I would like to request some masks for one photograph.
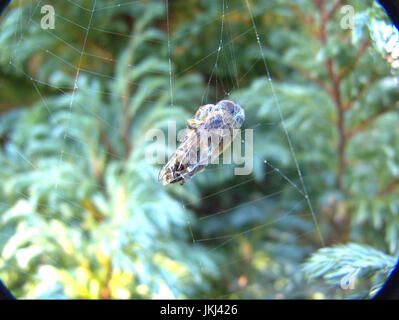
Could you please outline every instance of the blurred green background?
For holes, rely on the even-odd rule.
[[[279,0],[265,1],[211,0],[207,1],[179,0],[159,1],[125,1],[85,0],[51,1],[55,14],[55,29],[41,29],[43,1],[13,1],[0,20],[0,277],[18,298],[320,298],[372,297],[393,267],[399,251],[399,127],[398,34],[376,1]],[[144,157],[153,144],[145,139],[146,131],[156,128],[166,131],[168,121],[175,120],[180,130],[201,104],[214,103],[225,98],[236,100],[246,111],[245,128],[254,128],[254,172],[248,176],[234,176],[234,165],[213,165],[184,185],[163,186],[156,180],[161,166],[148,163]],[[320,240],[307,198],[307,192],[325,244]],[[302,186],[295,160],[299,163],[306,190]],[[284,129],[288,130],[293,149],[289,145]]]

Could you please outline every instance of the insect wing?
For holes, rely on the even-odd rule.
[[[163,179],[164,181],[164,185],[182,180],[180,178],[184,179],[191,178],[190,174],[195,168],[197,164],[197,153],[198,148],[197,137],[194,130],[189,130],[187,134],[183,139],[182,143],[161,170],[158,177],[159,181]]]

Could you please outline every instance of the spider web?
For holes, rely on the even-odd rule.
[[[219,252],[227,246],[232,245],[238,239],[260,231],[267,233],[270,227],[280,223],[287,222],[295,215],[308,218],[314,223],[312,232],[299,233],[295,238],[299,241],[304,237],[314,238],[315,246],[324,246],[324,241],[306,185],[306,178],[302,171],[284,116],[284,105],[281,104],[275,88],[264,47],[263,36],[259,30],[254,15],[254,8],[261,6],[261,1],[252,1],[244,0],[239,8],[230,8],[230,0],[219,0],[221,9],[216,20],[213,16],[202,26],[211,25],[220,30],[220,37],[213,50],[193,64],[184,66],[179,73],[175,72],[173,56],[176,49],[174,35],[171,29],[170,2],[165,0],[166,24],[169,77],[169,108],[175,108],[175,95],[178,90],[174,84],[179,78],[191,73],[195,73],[204,61],[213,61],[213,66],[202,94],[202,104],[215,103],[219,100],[233,98],[245,109],[246,101],[235,94],[239,89],[242,82],[260,60],[264,68],[264,86],[271,90],[275,114],[279,115],[279,123],[258,122],[251,127],[255,132],[263,126],[280,127],[296,171],[293,179],[292,172],[288,173],[264,157],[258,155],[258,150],[254,150],[254,160],[262,164],[264,172],[262,176],[265,182],[270,175],[279,175],[284,183],[270,192],[261,191],[255,199],[243,201],[217,210],[209,209],[195,219],[190,218],[190,214],[186,215],[187,230],[181,230],[189,233],[193,246],[203,246],[210,253]],[[78,59],[73,62],[68,61],[58,53],[45,48],[41,48],[47,55],[57,58],[61,64],[73,71],[73,79],[69,86],[59,86],[45,82],[32,76],[30,72],[15,63],[11,54],[9,64],[29,80],[40,100],[46,107],[50,115],[52,111],[46,97],[42,92],[42,88],[50,88],[61,93],[71,93],[69,104],[69,122],[73,121],[74,108],[82,107],[105,126],[112,127],[101,115],[82,106],[74,99],[80,89],[79,80],[82,74],[103,79],[116,79],[112,76],[93,70],[86,69],[82,64],[83,57],[90,57],[104,63],[115,63],[116,59],[92,52],[86,45],[92,31],[106,33],[112,37],[126,38],[126,44],[132,35],[96,27],[96,15],[107,10],[117,7],[132,8],[143,1],[109,1],[108,5],[99,7],[96,0],[82,2],[67,0],[67,2],[77,10],[84,11],[88,16],[87,24],[83,25],[71,20],[58,11],[55,3],[56,18],[82,29],[82,43],[70,42],[51,30],[42,30],[52,35],[57,42],[70,48],[76,53]],[[234,214],[237,209],[243,210],[268,199],[276,199],[287,192],[295,192],[300,199],[287,210],[283,208],[277,218],[265,217],[264,221],[243,230],[237,228],[234,233],[222,234],[198,234],[197,230],[203,225],[211,227],[213,222]],[[181,205],[186,210],[193,210],[199,204],[204,208],[211,208],[215,198],[222,198],[243,187],[260,180],[249,175],[238,182],[235,180],[221,189],[202,196],[193,201],[181,198]],[[236,50],[241,36],[251,34],[258,47],[258,56],[255,62],[242,73],[239,72]],[[37,18],[41,8],[45,3],[39,0],[30,2],[29,18],[20,16],[19,23],[15,28],[15,44],[14,53],[20,48],[25,38],[22,25],[28,26],[38,24]],[[248,29],[242,34],[233,34],[228,16],[237,11],[245,12],[249,19]],[[68,139],[77,139],[66,132],[63,138],[64,142],[59,151],[59,162],[67,161],[64,157],[73,155],[68,149]],[[218,264],[221,273],[229,267],[243,263],[242,257],[238,256]],[[201,175],[208,176],[217,175],[225,169],[220,165],[208,167]],[[218,72],[221,66],[228,66],[229,76],[224,78],[218,77]],[[239,295],[240,287],[213,298],[225,298],[235,293]],[[35,169],[34,163],[23,154],[19,153],[20,157]],[[179,188],[190,193],[191,187],[174,185],[166,188]],[[174,297],[172,292],[162,292],[156,297]],[[106,95],[117,95],[111,91],[101,91]],[[36,274],[23,273],[29,277],[39,278]],[[78,202],[71,205],[84,209]],[[57,194],[68,202],[67,196]],[[17,5],[23,6],[24,1],[20,0]],[[26,198],[25,194],[19,193],[20,198]],[[76,224],[80,224],[80,219],[76,217]],[[200,261],[200,268],[206,268]],[[125,68],[133,68],[128,63]],[[277,245],[284,246],[283,241]],[[163,188],[160,183],[159,188]]]
[[[315,232],[320,242],[321,246],[325,245],[324,241],[305,183],[292,141],[286,126],[282,109],[279,99],[274,86],[261,40],[250,3],[245,0],[245,5],[251,20],[253,32],[259,49],[259,53],[265,69],[265,84],[270,86],[273,97],[274,103],[280,118],[280,124],[283,131],[295,165],[300,183],[300,187],[291,180],[278,168],[274,166],[265,159],[263,164],[272,169],[267,174],[275,172],[282,176],[285,181],[301,195],[303,199],[297,203],[289,210],[277,219],[263,223],[251,228],[231,234],[206,238],[196,238],[193,231],[190,220],[187,220],[187,224],[193,243],[204,242],[211,242],[220,240],[222,242],[209,249],[209,252],[217,250],[238,238],[259,229],[266,228],[276,222],[282,220],[286,219],[297,210],[306,200],[306,205],[314,223]],[[220,26],[220,40],[218,44],[217,49],[213,52],[215,63],[202,98],[202,104],[211,103],[207,99],[212,78],[215,76],[216,88],[218,84],[217,76],[214,74],[217,69],[221,54],[224,48],[223,37],[225,30],[225,16],[228,9],[228,0],[222,0],[222,10]],[[233,90],[239,89],[240,78],[237,72],[236,60],[234,56],[234,48],[230,48],[232,69],[231,74],[232,82],[226,85],[220,80],[220,85],[227,99]],[[240,207],[250,204],[250,202],[246,202],[234,207],[211,213],[203,217],[198,219],[198,223],[217,216],[231,212],[239,206]],[[208,201],[213,197],[251,182],[256,179],[253,178],[214,193],[200,199],[200,201]],[[253,203],[279,194],[285,190],[281,190],[270,194],[267,194],[253,201]],[[171,106],[173,106],[172,72],[170,69],[170,96]],[[238,259],[222,265],[224,267],[243,262],[243,259]],[[169,64],[170,62],[170,36],[168,27],[168,36]],[[235,42],[229,34],[229,45]],[[227,298],[231,293],[218,298]],[[307,233],[298,236],[301,237],[307,235]],[[166,5],[168,8],[168,0],[166,0]],[[192,68],[190,66],[184,70]],[[245,100],[241,105],[245,105]],[[166,20],[169,21],[169,15]]]

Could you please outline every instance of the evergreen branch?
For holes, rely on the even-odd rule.
[[[399,178],[395,178],[397,179],[392,180],[387,186],[378,192],[378,196],[382,196],[386,194],[394,191],[399,184]]]
[[[387,113],[396,109],[396,105],[391,106],[393,107],[386,108],[382,110],[381,110],[369,118],[359,123],[353,128],[347,131],[345,135],[345,136],[348,140],[361,131],[365,130],[370,125],[378,119],[383,115]]]
[[[344,110],[345,112],[351,109],[356,101],[361,101],[364,97],[370,88],[374,85],[376,80],[378,80],[378,78],[377,77],[373,75],[367,83],[362,86],[361,87],[359,92],[356,97],[348,101],[344,104]]]
[[[339,0],[333,5],[332,9],[328,12],[326,17],[326,21],[330,21],[334,16],[339,8],[344,5],[347,1],[345,0]]]
[[[330,95],[334,102],[336,107],[338,119],[337,128],[339,135],[339,139],[337,148],[338,150],[338,161],[337,184],[337,188],[342,191],[344,191],[342,182],[345,165],[345,151],[346,141],[344,124],[345,122],[344,106],[342,101],[340,89],[341,78],[336,73],[333,66],[333,62],[332,58],[328,58],[323,62],[332,83],[332,88],[330,91]],[[322,45],[326,45],[327,41],[326,24],[338,7],[338,5],[327,14],[324,0],[314,0],[316,7],[318,8],[321,19],[318,34],[318,38]]]
[[[338,79],[341,80],[342,80],[348,76],[354,69],[357,63],[361,57],[366,51],[366,50],[370,45],[370,41],[368,37],[367,39],[363,41],[356,54],[354,60],[354,64],[352,64],[350,68],[347,68],[338,75]]]
[[[321,78],[311,76],[309,72],[305,69],[300,67],[301,66],[296,66],[297,69],[302,75],[304,77],[308,80],[315,83],[316,84],[321,88],[330,96],[332,96],[332,90],[325,84]]]
[[[347,285],[346,280],[354,281],[362,278],[365,280],[383,273],[385,279],[395,266],[395,258],[366,245],[361,245],[353,243],[343,245],[339,245],[332,247],[328,247],[320,249],[309,258],[303,266],[303,270],[307,279],[312,280],[320,278],[325,280],[330,285],[338,286]],[[370,291],[377,286],[374,282],[369,285]]]

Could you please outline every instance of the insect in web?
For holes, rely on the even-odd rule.
[[[205,170],[207,165],[215,160],[233,141],[245,119],[245,112],[243,108],[235,102],[230,100],[222,100],[215,105],[211,104],[200,106],[193,119],[187,120],[187,129],[178,148],[161,170],[158,177],[159,182],[162,180],[164,185],[180,182],[181,185],[196,174]]]

